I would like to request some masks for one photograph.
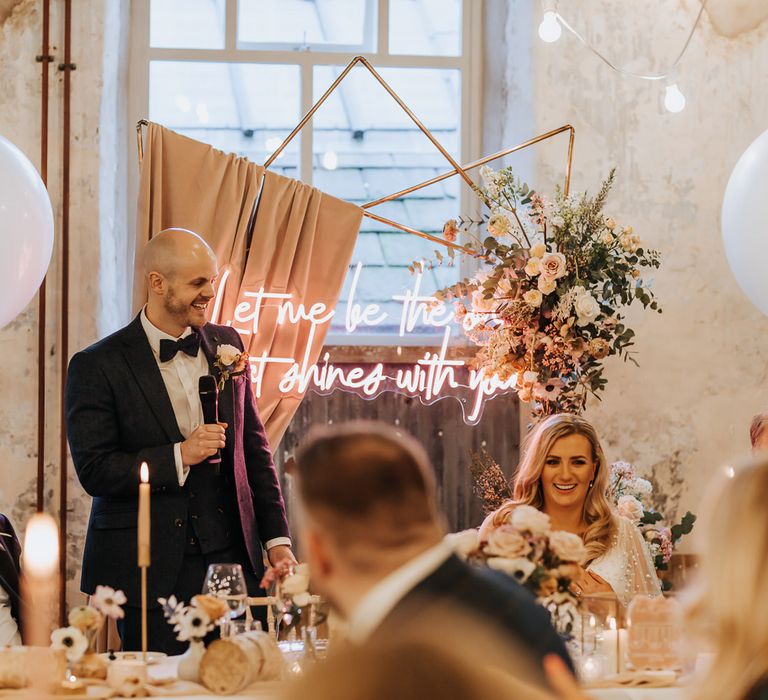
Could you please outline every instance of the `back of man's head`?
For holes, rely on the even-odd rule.
[[[414,438],[396,431],[386,424],[367,421],[357,421],[313,431],[296,456],[299,492],[307,515],[341,546],[363,545],[380,550],[412,545],[426,535],[432,537],[442,524],[437,512],[434,473],[425,451]]]

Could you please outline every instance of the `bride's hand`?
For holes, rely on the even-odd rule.
[[[570,586],[570,590],[578,597],[599,593],[612,593],[614,589],[603,578],[591,571],[580,569],[580,576],[573,581]]]

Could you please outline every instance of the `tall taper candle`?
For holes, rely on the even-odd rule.
[[[30,518],[25,533],[22,585],[22,595],[26,605],[26,611],[24,615],[25,643],[29,645],[46,647],[50,645],[50,634],[55,624],[59,585],[59,539],[57,523],[49,514],[37,513]]]
[[[146,567],[150,566],[150,495],[149,472],[147,462],[141,464],[140,473],[141,482],[139,486],[138,532],[138,567]]]

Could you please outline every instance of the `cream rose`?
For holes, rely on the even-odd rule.
[[[550,252],[541,257],[541,273],[552,279],[556,280],[562,277],[567,273],[566,260],[565,256],[561,253],[554,253]]]
[[[511,222],[504,214],[495,214],[490,217],[487,225],[489,233],[494,236],[503,236],[508,234],[511,228]]]
[[[610,217],[605,220],[605,226],[610,230],[612,230],[616,228],[617,222],[612,218]]]
[[[539,307],[543,300],[543,296],[541,292],[537,289],[533,289],[526,292],[523,296],[523,300],[528,304],[533,307]]]
[[[577,326],[584,326],[594,321],[601,313],[599,304],[589,292],[585,291],[577,297],[574,303],[574,309],[577,314]]]
[[[519,531],[508,525],[501,525],[490,532],[489,536],[484,548],[485,553],[493,556],[511,558],[521,557],[527,555],[531,550],[530,545],[526,539]]]
[[[232,345],[224,344],[217,347],[217,357],[220,363],[225,366],[229,366],[235,363],[242,352]]]
[[[600,240],[604,245],[608,246],[612,244],[614,240],[614,235],[609,231],[605,231],[600,235]]]
[[[541,243],[537,243],[531,247],[530,251],[530,255],[532,258],[536,258],[541,259],[547,252],[545,244]]]
[[[564,531],[554,531],[549,534],[549,541],[550,547],[556,556],[562,561],[569,562],[582,563],[586,557],[586,549],[582,540],[578,535]]]
[[[545,275],[540,275],[537,285],[537,289],[543,294],[546,295],[550,294],[555,291],[557,285],[555,280]]]
[[[540,265],[541,260],[537,257],[530,257],[524,269],[526,274],[532,277],[539,275],[541,270]]]
[[[643,508],[641,504],[634,496],[629,495],[625,495],[620,497],[617,504],[618,513],[622,516],[636,523],[640,521],[644,514]]]
[[[502,572],[514,578],[520,583],[524,583],[536,569],[536,565],[527,559],[523,558],[519,558],[511,559],[498,557],[488,559],[486,563],[488,567]]]
[[[526,505],[520,505],[513,510],[511,516],[511,523],[514,528],[523,531],[529,531],[533,536],[548,534],[550,526],[550,520],[549,516],[533,507]]]
[[[478,531],[475,529],[470,529],[459,532],[451,533],[445,536],[444,540],[460,558],[466,559],[477,551],[479,543],[478,536]]]

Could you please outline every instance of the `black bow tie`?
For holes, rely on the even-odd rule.
[[[198,333],[192,332],[191,334],[176,341],[165,339],[160,340],[160,362],[167,362],[174,358],[177,353],[181,351],[192,357],[197,356],[200,348],[200,337]]]

